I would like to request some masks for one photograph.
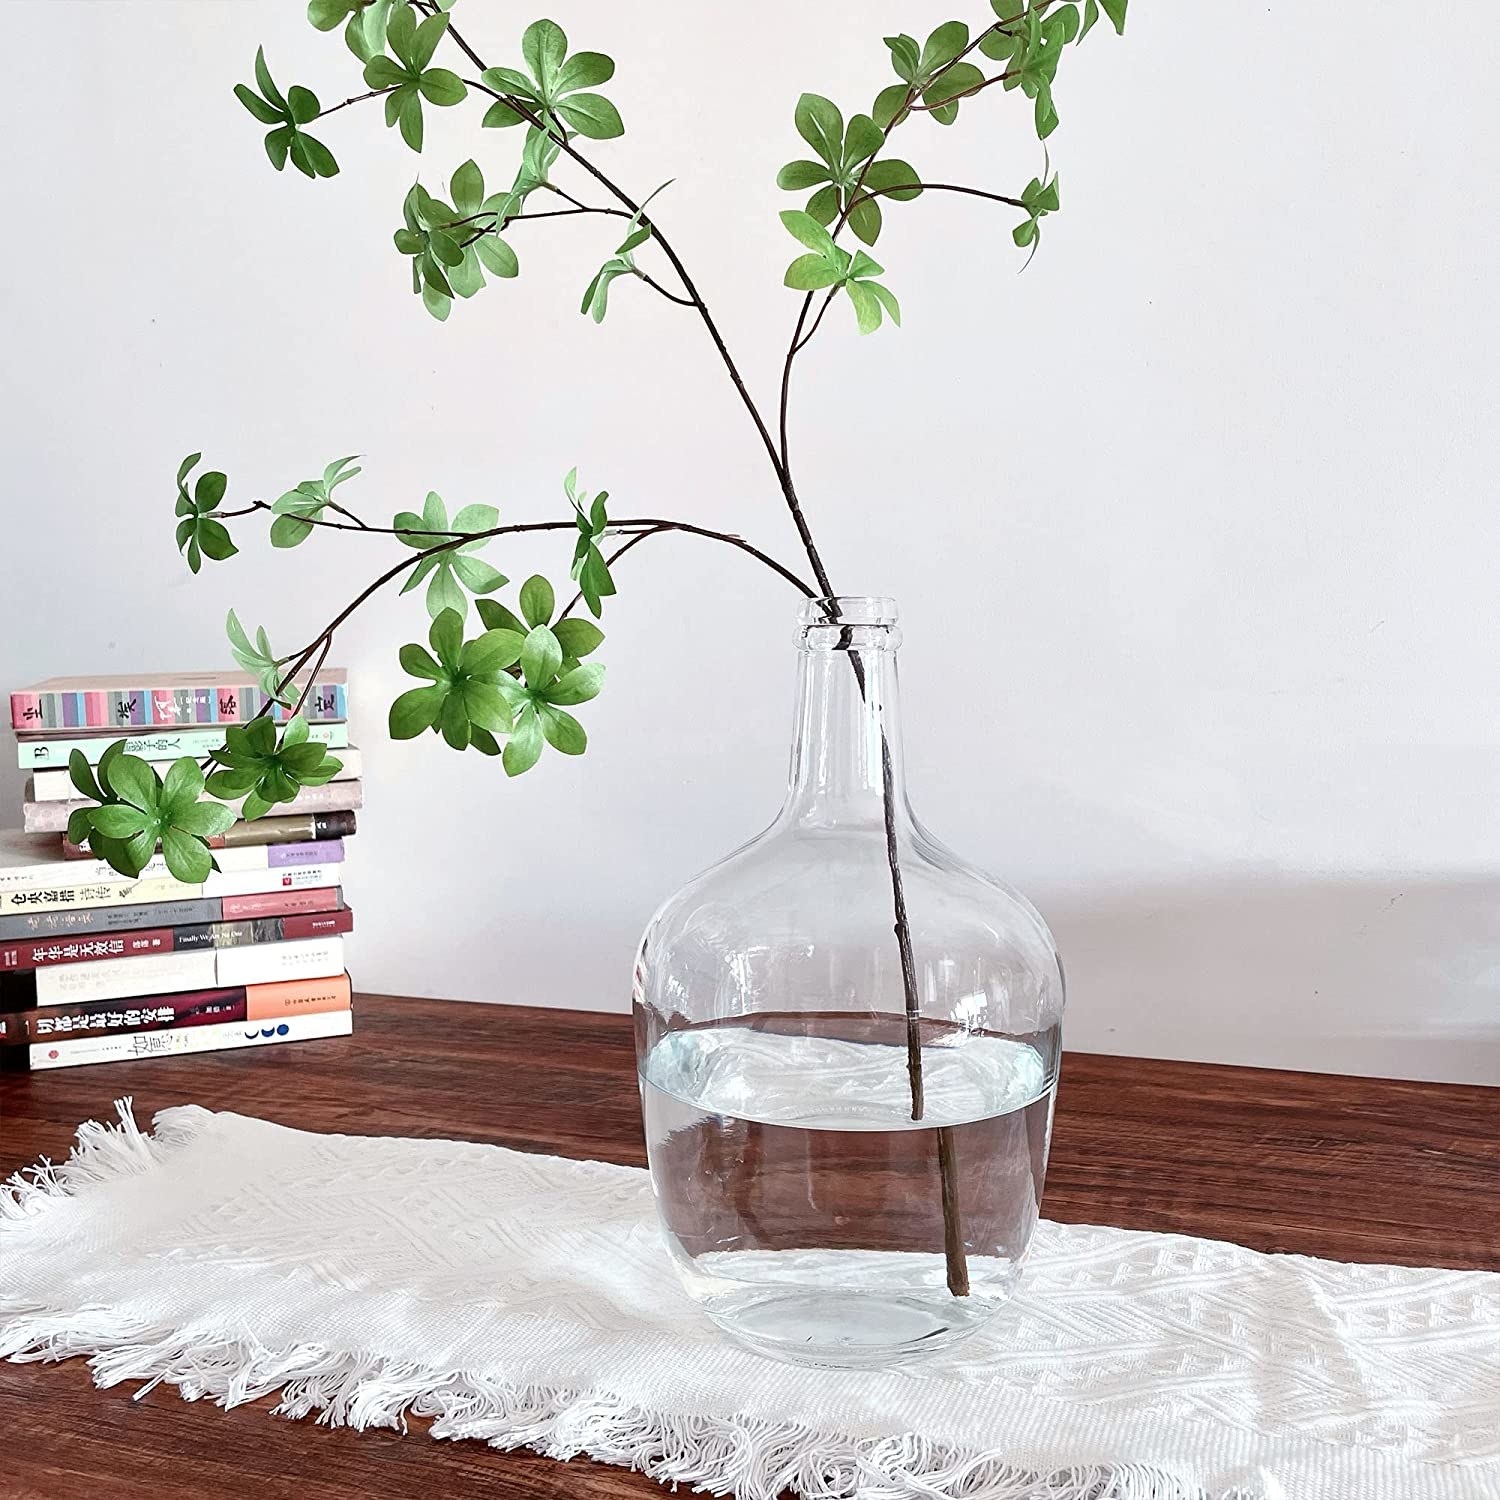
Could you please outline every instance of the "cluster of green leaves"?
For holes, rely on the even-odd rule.
[[[200,801],[205,788],[204,774],[190,757],[173,762],[164,779],[146,761],[124,753],[126,741],[120,740],[106,748],[95,771],[80,750],[73,750],[69,760],[70,777],[79,794],[97,805],[76,809],[69,818],[66,836],[130,878],[138,875],[160,846],[170,873],[180,881],[200,883],[215,865],[206,840],[222,833],[235,820],[233,811],[219,803]]]
[[[794,114],[797,131],[818,155],[818,161],[802,159],[788,163],[778,174],[777,185],[787,191],[815,190],[806,205],[806,213],[826,227],[846,213],[851,230],[867,245],[873,245],[881,232],[883,218],[880,201],[865,194],[878,192],[900,202],[920,196],[919,175],[907,162],[897,159],[870,161],[885,143],[885,133],[868,114],[855,114],[846,125],[837,104],[819,95],[808,93],[800,97]]]
[[[1062,51],[1069,43],[1081,42],[1103,13],[1108,16],[1118,34],[1123,34],[1129,0],[1085,0],[1082,10],[1073,2],[1045,9],[1032,0],[1023,14],[1011,24],[990,29],[979,43],[979,49],[986,57],[1004,64],[1007,75],[1003,87],[1008,91],[1019,87],[1034,103],[1035,126],[1039,139],[1047,140],[1060,122],[1053,98],[1053,87]],[[1013,21],[1012,0],[991,0],[992,9],[1004,22]],[[1034,238],[1020,243],[1035,244]]]
[[[359,468],[349,468],[357,456],[348,456],[326,466],[321,479],[302,480],[295,488],[279,497],[271,506],[275,516],[270,529],[270,542],[277,548],[294,548],[311,535],[326,509],[333,505],[332,495],[337,486],[361,473]]]
[[[293,85],[284,96],[274,83],[265,61],[262,49],[257,49],[254,70],[260,95],[243,83],[235,85],[234,92],[245,108],[261,123],[273,126],[264,139],[266,152],[275,170],[282,171],[288,159],[308,178],[335,176],[340,171],[334,157],[327,147],[304,131],[302,127],[319,117],[322,108],[316,95],[303,86]]]
[[[387,127],[398,126],[403,139],[413,151],[421,152],[424,134],[423,101],[442,108],[459,104],[467,95],[467,87],[450,69],[429,66],[438,45],[447,29],[449,17],[443,13],[430,16],[418,24],[415,12],[404,3],[390,12],[385,29],[384,50],[367,60],[364,70],[365,83],[373,90],[386,90],[385,113]]]
[[[633,252],[650,239],[652,231],[649,224],[640,223],[637,215],[612,258],[605,262],[586,288],[580,309],[583,314],[591,316],[596,323],[602,322],[607,312],[609,289],[614,280],[623,275],[641,275],[635,262]]]
[[[904,122],[918,97],[936,122],[949,126],[957,120],[961,98],[985,84],[985,75],[977,66],[963,59],[970,46],[969,26],[963,21],[949,21],[935,28],[922,45],[905,33],[885,39],[899,83],[887,86],[877,97],[872,112],[876,123],[886,130]]]
[[[234,660],[244,670],[255,676],[259,686],[266,697],[291,705],[296,703],[300,690],[294,683],[281,684],[286,659],[278,659],[273,652],[265,626],[258,627],[253,642],[232,608],[226,618],[226,632]]]
[[[227,490],[227,476],[221,471],[207,471],[199,476],[190,494],[187,485],[188,476],[201,459],[201,453],[194,453],[183,459],[177,474],[177,496],[174,513],[180,518],[176,531],[176,544],[186,557],[191,571],[195,574],[200,570],[204,556],[217,561],[226,560],[238,552],[226,527],[214,515]]]
[[[570,575],[578,585],[585,601],[596,619],[602,615],[602,598],[614,595],[617,591],[606,561],[598,545],[608,527],[607,503],[608,491],[600,491],[592,500],[578,488],[576,467],[564,479],[564,490],[574,510],[578,533]]]
[[[900,323],[900,305],[890,290],[874,279],[883,273],[883,268],[861,249],[852,255],[836,244],[828,229],[806,212],[786,209],[781,215],[783,225],[810,251],[792,262],[785,275],[785,284],[795,290],[810,292],[826,288],[843,288],[854,306],[860,334],[869,334],[880,327],[886,314],[898,327]]]
[[[445,503],[435,492],[428,492],[422,513],[400,512],[392,520],[401,542],[419,551],[444,547],[417,563],[400,592],[408,593],[427,581],[426,607],[434,620],[445,611],[453,611],[462,623],[468,611],[468,593],[479,595],[495,592],[509,580],[474,554],[488,545],[489,538],[481,536],[460,543],[454,534],[484,532],[498,525],[498,508],[477,503],[463,507],[450,520]]]
[[[592,139],[610,139],[624,134],[624,126],[616,107],[604,96],[590,90],[614,77],[615,63],[605,54],[586,51],[568,55],[567,35],[556,22],[545,19],[530,24],[522,35],[521,50],[528,73],[508,67],[489,68],[481,75],[484,85],[520,105],[525,112],[502,99],[495,102],[484,116],[484,126],[505,127],[521,124],[530,118],[551,130],[576,133]]]
[[[403,227],[395,232],[394,241],[397,251],[412,258],[412,290],[421,295],[427,310],[440,321],[447,320],[454,297],[470,298],[485,286],[484,269],[503,279],[519,275],[519,257],[500,233],[508,217],[515,212],[523,196],[515,191],[486,196],[482,171],[471,158],[456,170],[449,185],[455,201],[452,206],[430,195],[419,183],[412,186],[403,204]]]
[[[1029,216],[1013,229],[1013,240],[1018,247],[1030,247],[1033,256],[1041,239],[1040,220],[1048,214],[1059,209],[1059,176],[1055,172],[1049,177],[1031,179],[1021,195]]]
[[[430,651],[412,642],[399,652],[402,668],[428,684],[400,695],[390,709],[389,728],[393,739],[411,739],[430,728],[457,750],[473,747],[486,755],[501,755],[507,775],[520,775],[536,764],[546,743],[563,754],[581,755],[587,747],[586,731],[566,709],[593,699],[601,690],[605,668],[580,662],[603,642],[603,634],[591,622],[566,618],[550,626],[556,596],[546,579],[535,575],[523,585],[518,600],[524,620],[493,599],[478,602],[485,632],[465,642],[462,616],[449,609],[434,618],[429,633]],[[508,736],[502,753],[497,736]]]
[[[205,789],[214,797],[229,800],[244,798],[239,815],[248,820],[260,818],[276,804],[293,801],[302,787],[323,785],[342,770],[342,764],[323,743],[310,741],[307,720],[299,714],[288,720],[278,742],[275,724],[267,717],[259,717],[244,726],[227,726],[225,747],[213,753],[213,759],[220,768],[208,776]],[[205,786],[200,776],[198,791]]]

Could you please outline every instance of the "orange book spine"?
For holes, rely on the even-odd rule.
[[[312,979],[300,979],[246,986],[246,1017],[247,1021],[282,1020],[290,1016],[347,1010],[351,1008],[352,994],[350,977],[346,972],[336,976]]]

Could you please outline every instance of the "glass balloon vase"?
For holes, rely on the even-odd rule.
[[[1013,1290],[1038,1218],[1058,1067],[1064,983],[1053,940],[1039,914],[1020,895],[949,851],[915,820],[904,787],[898,712],[896,611],[888,599],[811,600],[801,615],[796,716],[788,799],[768,830],[675,893],[653,917],[640,946],[633,993],[640,1080],[652,1178],[665,1239],[688,1292],[723,1329],[767,1354],[815,1364],[876,1365],[937,1349],[994,1316]],[[977,767],[955,767],[984,796]]]

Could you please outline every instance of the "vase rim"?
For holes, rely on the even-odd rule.
[[[809,598],[803,605],[799,617],[803,628],[835,626],[893,627],[898,623],[899,613],[895,600],[887,596],[833,596]]]

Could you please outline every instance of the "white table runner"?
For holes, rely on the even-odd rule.
[[[119,1126],[84,1125],[69,1163],[38,1168],[0,1190],[0,1354],[17,1360],[89,1356],[98,1384],[140,1379],[231,1405],[281,1390],[280,1412],[362,1427],[400,1425],[405,1411],[435,1419],[432,1435],[595,1458],[745,1500],[771,1500],[788,1487],[813,1500],[898,1500],[1493,1500],[1500,1495],[1500,1274],[1342,1264],[1261,1253],[1198,1238],[1043,1223],[1018,1297],[987,1330],[925,1364],[879,1373],[802,1370],[769,1361],[729,1343],[687,1302],[664,1258],[644,1172],[457,1142],[319,1135],[190,1106],[159,1113],[153,1137],[140,1134],[124,1101]]]

